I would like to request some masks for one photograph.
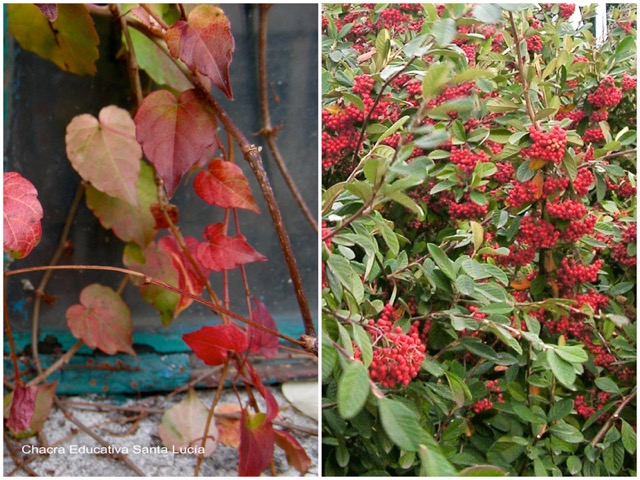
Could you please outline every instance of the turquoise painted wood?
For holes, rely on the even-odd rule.
[[[48,377],[47,382],[58,381],[57,393],[64,395],[76,395],[93,393],[130,394],[169,391],[183,385],[191,379],[193,373],[190,358],[190,350],[180,336],[200,327],[190,323],[184,326],[172,328],[172,332],[148,331],[135,332],[133,338],[134,348],[137,353],[137,358],[125,354],[107,355],[86,346],[81,347],[68,364]],[[47,330],[40,335],[39,348],[42,365],[45,369],[54,363],[60,355],[73,346],[77,341],[68,330]],[[301,326],[288,321],[279,321],[281,333],[297,338],[303,332]],[[31,343],[30,335],[26,333],[14,334],[15,345],[19,354],[28,349]],[[12,360],[5,355],[4,364],[5,377],[14,375]],[[19,355],[19,369],[24,370],[29,369],[31,360],[27,355]],[[5,354],[10,351],[6,337],[4,347]],[[267,384],[274,379],[266,379]]]

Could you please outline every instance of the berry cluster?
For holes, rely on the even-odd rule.
[[[608,111],[606,109],[602,108],[591,113],[590,118],[591,121],[596,123],[598,122],[605,121],[608,119],[609,115]]]
[[[484,398],[477,401],[473,404],[471,408],[474,413],[478,414],[484,411],[489,410],[494,407],[493,406],[493,402],[488,398]]]
[[[587,266],[580,264],[573,259],[569,260],[566,256],[561,261],[561,266],[557,271],[558,282],[567,289],[571,289],[576,283],[583,283],[594,282],[597,278],[598,271],[599,271],[603,264],[603,260],[599,259]]]
[[[583,218],[586,215],[587,211],[586,207],[581,203],[578,200],[569,200],[563,201],[555,200],[547,203],[547,211],[552,217],[565,220],[575,220]]]
[[[482,218],[488,213],[488,204],[480,205],[470,200],[468,194],[465,194],[465,202],[459,203],[451,202],[449,205],[449,212],[451,219],[477,219]]]
[[[637,79],[636,78],[631,76],[626,72],[624,72],[623,77],[621,84],[621,86],[623,91],[635,90],[636,88]]]
[[[495,163],[497,170],[491,177],[492,180],[494,180],[500,184],[504,184],[509,182],[513,178],[515,171],[514,166],[510,163],[502,162]]]
[[[616,87],[614,78],[611,76],[607,76],[602,81],[595,91],[587,96],[587,101],[596,108],[607,107],[614,107],[618,105],[622,99],[622,91]]]
[[[475,153],[469,149],[465,148],[460,148],[453,146],[451,149],[450,161],[459,166],[462,171],[468,174],[471,174],[479,162],[487,162],[491,160],[483,150],[478,153]]]
[[[574,4],[565,4],[561,3],[560,5],[559,3],[559,13],[562,18],[567,19],[571,17],[575,11],[576,5]]]
[[[592,233],[596,223],[597,223],[597,216],[590,214],[582,220],[572,220],[560,233],[560,240],[567,242],[575,242],[584,236]]]
[[[514,244],[509,247],[510,254],[506,255],[495,256],[496,263],[505,266],[526,266],[530,264],[534,261],[537,252],[536,248],[531,246],[517,245]]]
[[[595,401],[595,406],[586,402],[585,395],[576,395],[574,402],[574,408],[577,414],[581,416],[585,419],[589,419],[591,417],[597,412],[603,409],[610,398],[609,392],[599,391],[596,396]],[[607,412],[597,419],[597,423],[601,424],[611,415]],[[593,396],[596,392],[592,390],[591,392]]]
[[[534,142],[532,146],[521,150],[521,153],[528,158],[539,159],[556,163],[560,163],[564,156],[567,140],[567,136],[566,131],[557,125],[553,126],[549,131],[545,132],[537,130],[535,126],[529,126],[530,137]]]
[[[498,383],[499,383],[498,380],[489,380],[485,383],[485,387],[490,391],[494,393],[498,393],[496,399],[498,403],[504,403],[505,401],[503,397],[502,389],[501,388]]]
[[[567,111],[560,110],[555,116],[555,120],[560,121],[566,118],[570,118],[572,122],[569,126],[574,129],[579,123],[582,119],[586,118],[587,114],[583,110],[579,109],[575,109]],[[568,83],[571,81],[567,81],[567,88],[573,88],[577,87],[577,82],[575,85]]]
[[[604,133],[600,127],[596,127],[592,128],[589,128],[585,130],[582,136],[583,141],[586,143],[603,141],[605,137]]]
[[[327,109],[323,110],[322,115],[322,119],[324,126],[322,134],[322,165],[323,169],[328,169],[335,166],[348,155],[354,151],[357,145],[359,133],[354,124],[364,121],[364,114],[353,105],[348,105],[345,109],[340,109],[337,113],[333,113]]]
[[[397,316],[392,305],[388,304],[384,307],[380,317],[377,321],[369,320],[367,329],[373,341],[373,359],[369,367],[370,378],[386,388],[392,388],[398,385],[407,386],[417,375],[421,365],[425,358],[426,348],[420,339],[419,328],[419,322],[414,322],[407,334],[403,333],[402,328],[392,326]]]
[[[513,183],[513,187],[509,193],[506,200],[507,205],[514,208],[518,208],[527,203],[530,203],[539,198],[539,190],[537,186],[531,182],[516,182]]]
[[[614,245],[611,250],[611,254],[614,260],[620,264],[629,267],[637,267],[637,257],[634,255],[629,255],[628,250],[628,244],[632,243],[636,243],[636,224],[631,224],[622,230],[621,242]]]
[[[539,248],[553,248],[556,244],[560,236],[559,232],[555,230],[553,225],[547,221],[534,216],[528,215],[523,218],[521,222],[520,230],[517,236],[517,240],[521,244]]]
[[[542,197],[546,198],[559,195],[567,189],[570,183],[569,179],[565,177],[556,178],[554,177],[549,177],[544,180]]]
[[[595,176],[590,170],[585,168],[579,169],[576,177],[573,183],[573,188],[576,193],[581,196],[585,196],[589,191],[591,187],[595,181]]]
[[[529,53],[540,52],[542,51],[543,45],[541,37],[537,35],[533,35],[531,36],[526,38],[527,48],[527,49]]]

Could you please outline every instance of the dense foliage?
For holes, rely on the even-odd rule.
[[[613,27],[602,43],[592,34],[593,7],[581,7],[582,21],[570,21],[576,5],[485,5],[360,4],[323,7],[323,135],[323,463],[325,475],[443,475],[480,473],[518,475],[634,475],[636,455],[636,174],[636,52],[635,10],[627,7],[610,12]]]

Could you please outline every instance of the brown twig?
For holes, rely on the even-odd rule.
[[[260,4],[258,53],[259,59],[258,77],[259,81],[260,105],[262,120],[262,127],[260,132],[265,139],[272,156],[296,202],[307,220],[317,235],[318,230],[318,226],[313,214],[307,205],[290,174],[278,147],[276,139],[279,128],[274,128],[271,123],[268,98],[267,77],[267,36],[268,12],[272,5],[268,4]]]
[[[303,321],[306,335],[316,336],[315,327],[304,291],[301,278],[288,234],[283,221],[282,215],[263,164],[259,149],[248,140],[214,98],[208,95],[207,100],[227,131],[233,136],[254,173],[266,202],[277,234],[293,285]],[[204,87],[195,77],[194,79],[201,92]]]
[[[115,19],[120,23],[127,47],[127,58],[129,79],[136,99],[136,107],[142,103],[143,97],[141,82],[140,81],[139,70],[133,44],[127,24],[127,20],[122,14],[119,4],[110,4],[109,7]]]
[[[535,127],[538,128],[538,123],[535,118],[535,112],[532,105],[530,95],[530,87],[524,72],[524,65],[520,49],[520,42],[521,44],[520,36],[516,27],[514,17],[512,12],[508,12],[512,31],[514,36],[516,57],[519,75],[522,83],[527,113]]]
[[[40,306],[42,302],[42,298],[53,271],[47,269],[35,291],[35,296],[32,314],[32,333],[31,337],[32,345],[32,357],[38,374],[42,373],[42,368],[39,356],[38,347]],[[54,266],[58,263],[66,248],[66,243],[69,236],[73,221],[86,187],[86,182],[80,182],[78,186],[70,207],[57,248],[49,264],[50,266]]]
[[[83,340],[80,339],[52,365],[33,379],[28,382],[27,386],[36,385],[45,379],[50,375],[57,370],[64,364],[69,362],[71,358],[84,344]]]
[[[12,329],[9,316],[9,312],[6,291],[6,282],[3,287],[4,289],[4,317],[6,336],[7,336],[10,349],[10,354],[13,365],[15,377],[15,383],[20,386],[23,382],[21,378],[17,360],[17,355],[13,336]]]
[[[214,415],[214,410],[220,399],[224,385],[224,381],[228,371],[229,363],[229,359],[227,359],[223,367],[219,384],[218,385],[214,399],[209,409],[201,444],[203,452],[205,449],[206,442],[209,436],[209,431]],[[205,455],[198,455],[198,456],[194,472],[195,477],[199,476],[200,468]]]
[[[164,30],[168,30],[170,28],[169,26],[148,4],[140,4],[141,7],[160,25]]]
[[[59,398],[54,394],[53,400],[57,407],[62,411],[66,418],[76,425],[81,430],[92,438],[101,445],[108,448],[110,445],[106,440],[92,430],[79,420],[70,412]],[[144,472],[128,458],[127,454],[123,454],[119,457],[125,465],[139,476],[146,476]]]
[[[637,393],[637,389],[634,389],[629,396],[623,399],[618,407],[613,414],[609,417],[601,428],[594,437],[590,443],[591,447],[595,447],[596,445],[607,432],[616,420],[619,418],[620,414],[625,407],[630,402],[636,397]]]
[[[26,461],[20,457],[19,453],[15,446],[5,431],[4,436],[4,443],[8,448],[13,461],[17,468],[19,468],[23,470],[30,476],[36,477],[39,476],[32,468],[28,466]]]

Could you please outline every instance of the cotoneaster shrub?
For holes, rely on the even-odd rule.
[[[568,20],[578,7],[568,4],[519,5],[325,4],[323,14],[323,109],[322,113],[323,229],[323,462],[324,475],[454,475],[458,474],[557,475],[635,475],[636,454],[636,132],[635,9],[625,6],[610,12],[613,22],[607,40],[598,44],[591,30],[594,7],[580,7],[583,20],[576,26]]]

